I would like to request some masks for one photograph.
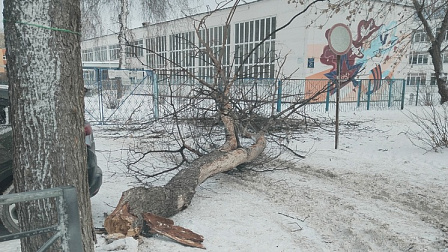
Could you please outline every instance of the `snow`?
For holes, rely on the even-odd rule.
[[[411,143],[405,133],[420,130],[408,116],[410,112],[419,113],[425,107],[409,107],[404,110],[380,111],[362,111],[342,112],[338,150],[334,148],[334,125],[326,124],[320,129],[313,129],[303,134],[300,142],[290,142],[290,147],[298,150],[307,157],[301,160],[288,160],[280,164],[278,168],[289,168],[270,172],[253,172],[247,171],[216,175],[200,185],[190,206],[172,218],[176,224],[204,236],[204,245],[208,251],[441,251],[448,252],[448,167],[447,150],[443,149],[437,152],[425,150]],[[123,191],[137,184],[135,179],[128,175],[123,164],[127,158],[125,149],[135,144],[136,138],[118,138],[110,131],[100,126],[95,126],[98,161],[103,170],[103,185],[98,195],[92,198],[93,219],[96,227],[102,227],[105,216],[114,209]],[[108,244],[102,235],[98,235],[98,243],[95,248],[95,252],[112,251],[196,251],[200,249],[183,246],[167,238],[159,236],[137,239],[129,238],[118,240]],[[18,242],[8,242],[0,245],[4,251],[18,251]],[[334,114],[327,114],[326,118],[334,118]]]

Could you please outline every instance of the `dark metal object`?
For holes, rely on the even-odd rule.
[[[58,204],[58,225],[22,232],[12,234],[3,236],[0,236],[0,242],[28,237],[49,232],[56,232],[54,236],[49,239],[38,251],[45,251],[60,237],[62,241],[61,243],[63,251],[67,251],[74,252],[83,251],[81,235],[80,220],[76,189],[77,188],[71,186],[69,187],[62,187],[19,193],[4,195],[0,195],[0,204],[15,204],[15,203],[48,198],[57,198]]]

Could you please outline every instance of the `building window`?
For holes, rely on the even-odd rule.
[[[143,40],[140,40],[136,41],[127,43],[126,50],[126,54],[131,57],[143,57]]]
[[[442,58],[442,62],[444,63],[448,63],[448,53],[443,53]]]
[[[93,49],[85,49],[87,50],[82,50],[82,61],[93,61],[93,55],[94,57]]]
[[[276,28],[276,17],[270,17],[268,18],[262,19],[235,24],[235,71],[238,71],[238,77],[243,78],[274,78],[275,72],[275,34],[269,36]],[[254,49],[265,37],[266,39],[261,45]]]
[[[194,74],[195,60],[195,55],[194,51],[195,45],[195,32],[186,32],[182,33],[174,34],[169,36],[169,40],[170,58],[172,66],[171,69],[184,69]]]
[[[443,37],[443,40],[447,40],[448,36],[448,30],[446,30]],[[437,28],[436,31],[436,35],[434,36],[438,36],[438,35],[440,32],[440,28]]]
[[[206,45],[208,45],[212,51],[211,53],[215,59],[217,59],[220,63],[225,72],[229,72],[230,62],[230,26],[219,26],[200,30],[199,33],[202,42],[199,46],[198,65],[198,75],[202,77],[211,77],[215,75],[215,65],[210,57],[210,52],[206,52]]]
[[[146,56],[147,64],[150,68],[155,69],[163,69],[167,68],[167,45],[166,41],[167,37],[165,36],[161,36],[159,37],[151,38],[146,40],[146,47],[148,50]]]
[[[95,47],[94,50],[94,60],[96,61],[103,62],[107,61],[107,46],[103,46],[99,47]]]
[[[82,49],[81,54],[82,61],[87,61],[87,50],[83,50]]]
[[[426,75],[424,74],[408,74],[407,81],[407,85],[425,85],[426,79]]]
[[[428,41],[428,40],[427,36],[425,32],[421,30],[417,30],[414,34],[414,36],[413,41],[416,42],[424,42]]]
[[[437,85],[436,78],[435,79],[435,75],[433,72],[431,75],[430,85]],[[441,80],[442,78],[445,82],[447,79],[448,74],[446,73],[442,73],[441,76]]]
[[[86,69],[88,70],[83,70],[83,77],[84,81],[88,81],[90,82],[95,80],[95,75],[94,70],[90,69]]]
[[[414,53],[410,55],[409,59],[409,63],[412,64],[428,64],[429,54],[425,53]]]
[[[120,56],[120,45],[118,44],[114,45],[109,46],[109,58],[111,61],[116,60],[118,60]]]

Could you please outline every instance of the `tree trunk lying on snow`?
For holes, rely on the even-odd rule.
[[[225,152],[220,150],[215,151],[201,157],[196,160],[188,167],[182,170],[178,173],[163,187],[153,187],[149,188],[139,187],[133,188],[123,192],[122,196],[115,210],[106,218],[104,226],[109,234],[116,233],[128,234],[123,229],[122,221],[126,219],[130,222],[128,228],[143,227],[143,213],[150,213],[165,217],[173,216],[184,209],[190,204],[195,192],[196,187],[213,175],[230,170],[241,164],[249,162],[253,160],[262,153],[266,145],[266,140],[264,136],[260,136],[254,144],[247,148],[239,148]],[[138,218],[127,218],[129,214]],[[126,208],[125,212],[120,210]],[[124,206],[128,204],[129,208]]]

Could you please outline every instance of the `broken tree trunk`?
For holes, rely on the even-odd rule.
[[[179,226],[175,226],[173,221],[169,219],[165,218],[149,213],[144,213],[143,216],[146,223],[149,228],[149,232],[153,234],[160,234],[164,236],[168,237],[182,244],[193,247],[202,248],[206,248],[202,244],[204,239],[202,236],[195,233],[188,229]]]
[[[114,219],[105,224],[105,228],[107,230],[112,228],[114,231],[113,233],[119,233],[131,237],[137,236],[141,233],[142,227],[137,225],[138,221],[137,222],[138,217],[134,215],[129,212],[129,203],[126,203],[117,208],[109,216]],[[106,226],[110,224],[112,223],[115,225],[112,227]]]
[[[174,215],[186,208],[190,204],[195,192],[196,187],[213,175],[230,170],[241,164],[249,162],[253,160],[262,153],[266,146],[266,139],[262,134],[253,145],[247,148],[239,148],[225,152],[220,150],[215,151],[201,157],[196,160],[188,167],[182,170],[178,173],[163,187],[152,187],[148,188],[142,187],[138,187],[130,189],[122,193],[122,197],[117,205],[116,210],[106,218],[104,226],[109,234],[116,233],[124,233],[120,228],[124,225],[119,221],[124,218],[117,218],[124,205],[129,204],[129,213],[139,218],[131,221],[139,223],[131,223],[128,227],[143,226],[143,220],[142,215],[145,213],[150,213],[164,217],[169,217]]]

